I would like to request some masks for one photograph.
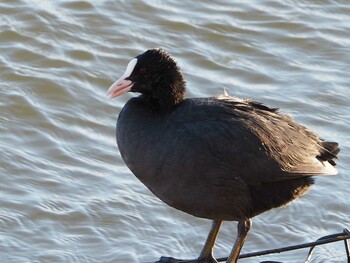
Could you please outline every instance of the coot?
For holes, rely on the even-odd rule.
[[[133,174],[159,198],[170,206],[195,216],[213,220],[213,225],[198,261],[203,262],[216,262],[211,253],[222,221],[227,220],[239,221],[237,238],[227,262],[236,262],[251,225],[251,218],[273,208],[282,206],[306,193],[313,182],[312,176],[321,175],[333,175],[337,173],[334,160],[339,152],[338,143],[323,141],[314,133],[293,121],[291,117],[280,113],[277,109],[268,107],[258,102],[225,95],[208,98],[185,98],[185,83],[183,75],[174,59],[164,50],[156,48],[148,50],[130,61],[124,74],[109,89],[107,95],[111,98],[130,92],[141,93],[138,97],[131,98],[120,112],[117,123],[117,142],[122,158]]]

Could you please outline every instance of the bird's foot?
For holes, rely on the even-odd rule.
[[[176,259],[172,257],[165,257],[163,256],[159,259],[160,260],[154,263],[186,263],[184,262],[188,263],[192,263],[192,261],[188,261],[181,259]]]
[[[187,260],[181,259],[177,259],[170,257],[162,257],[159,259],[160,260],[154,263],[219,263],[212,257],[202,258]]]
[[[205,258],[198,258],[197,261],[199,263],[218,263],[218,262],[213,256],[209,256]]]

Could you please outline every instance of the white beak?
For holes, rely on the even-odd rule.
[[[115,97],[119,96],[131,90],[132,87],[134,83],[131,81],[125,79],[130,76],[134,69],[137,63],[137,58],[133,58],[128,64],[125,72],[117,81],[112,84],[108,90],[106,95],[111,99]]]

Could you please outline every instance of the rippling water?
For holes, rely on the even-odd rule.
[[[115,121],[117,114],[130,96],[108,101],[105,96],[106,88],[122,74],[129,59],[151,47],[163,47],[176,57],[187,79],[189,98],[221,94],[224,88],[232,95],[255,98],[294,116],[296,120],[318,132],[322,137],[339,142],[342,150],[338,164],[339,175],[334,177],[321,177],[308,195],[285,208],[270,211],[254,219],[253,227],[242,252],[248,252],[311,241],[323,235],[339,232],[345,227],[350,227],[350,174],[350,74],[350,7],[348,1],[276,1],[145,1],[83,1],[4,0],[0,4],[0,77],[0,123],[0,255],[3,262],[138,262],[155,260],[163,255],[185,258],[197,257],[210,227],[209,220],[195,218],[166,206],[149,192],[126,168],[115,145]],[[344,246],[340,243],[321,247],[316,250],[313,262],[345,262]],[[217,257],[227,256],[236,234],[236,223],[225,222],[214,253]],[[240,261],[255,262],[268,259],[289,262],[299,262],[307,256],[305,250]]]

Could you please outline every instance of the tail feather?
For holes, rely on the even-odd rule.
[[[339,144],[335,142],[332,142],[322,141],[320,145],[322,146],[320,153],[321,154],[316,157],[321,161],[327,161],[334,166],[336,165],[335,161],[332,159],[337,159],[337,156],[340,151],[339,147]]]

